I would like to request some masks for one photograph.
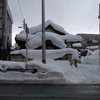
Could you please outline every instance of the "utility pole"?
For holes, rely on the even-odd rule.
[[[100,3],[99,6],[99,17],[98,15],[99,21],[99,68],[100,66]]]
[[[29,30],[26,23],[25,24],[25,19],[23,20],[23,24],[24,26],[23,27],[25,31],[26,35],[26,70],[27,68],[28,56],[28,36]]]
[[[45,65],[46,63],[46,59],[45,46],[45,4],[44,0],[42,0],[42,61]]]

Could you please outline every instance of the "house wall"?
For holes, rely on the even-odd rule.
[[[72,48],[72,43],[68,42],[70,43],[67,43],[67,48]]]
[[[85,48],[89,46],[98,46],[99,44],[99,34],[76,34],[79,35],[83,38],[82,44],[82,48]]]
[[[26,60],[26,58],[24,56],[20,55],[11,55],[11,61],[21,62],[25,62]]]
[[[6,6],[7,10],[6,8],[7,11],[4,10],[4,8],[5,1],[8,1],[6,0],[0,0],[0,51],[3,51],[1,52],[0,53],[0,60],[10,60],[10,48],[12,45],[12,22],[13,24],[12,20],[10,10],[7,4],[7,8]],[[6,48],[2,47],[4,46],[3,44],[3,40],[5,40],[4,44],[5,42],[5,45],[7,44]],[[3,37],[4,32],[2,31],[7,30],[6,31],[6,35],[7,36]],[[4,16],[3,18],[4,14],[4,11],[6,12],[7,16],[6,18]],[[5,28],[4,26],[6,25],[6,29]],[[5,20],[6,19],[7,19],[7,21]],[[6,40],[7,37],[7,42]],[[4,56],[1,56],[2,55]]]

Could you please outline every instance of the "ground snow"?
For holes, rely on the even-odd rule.
[[[94,52],[90,52],[90,50],[86,57],[82,57],[82,61],[81,59],[83,65],[84,64],[95,65],[99,65],[99,50],[95,50]]]
[[[31,61],[30,60],[27,64],[27,69],[33,69],[37,69],[38,72],[34,73],[33,72],[32,70],[30,71],[24,72],[26,73],[20,72],[13,72],[15,71],[11,72],[10,71],[3,73],[5,72],[0,72],[0,82],[5,81],[3,80],[8,81],[22,82],[25,83],[23,82],[37,83],[54,84],[100,84],[100,76],[99,78],[100,74],[99,75],[100,71],[100,70],[99,66],[94,66],[83,64],[78,64],[78,68],[77,69],[74,65],[70,66],[70,63],[67,61],[54,61],[53,59],[49,58],[47,58],[47,64],[43,64],[40,59],[35,59]],[[7,67],[7,65],[12,67],[13,68],[17,68],[18,63],[19,64],[21,69],[25,69],[25,63],[6,62],[0,61],[0,68],[2,71],[2,65],[6,67],[6,69],[12,68],[11,67]],[[21,66],[24,65],[24,67]]]

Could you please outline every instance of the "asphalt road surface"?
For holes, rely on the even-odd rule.
[[[38,85],[34,84],[0,84],[0,100],[100,100],[100,86],[96,86],[84,85],[79,85],[81,86],[75,85],[77,86],[73,85],[51,85],[43,84],[39,85],[38,83]]]

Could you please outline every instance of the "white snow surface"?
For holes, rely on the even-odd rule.
[[[90,50],[94,49],[98,49],[100,47],[98,46],[88,46],[87,49],[92,49]]]
[[[82,44],[80,43],[73,43],[72,46],[75,47],[82,47]]]
[[[70,35],[72,34],[66,35],[64,35],[62,36],[52,32],[45,32],[45,40],[49,40],[56,46],[60,48],[65,48],[68,46],[65,44],[65,40],[67,42],[77,42],[82,41],[82,38],[80,36]],[[42,32],[37,32],[37,33],[33,35],[29,34],[28,35],[28,49],[34,49],[40,46],[42,46]],[[19,34],[16,36],[17,40],[26,41],[26,34]]]
[[[65,49],[60,49],[50,50],[46,50],[46,57],[49,58],[55,59],[60,58],[67,54],[72,54],[72,59],[80,60],[79,59],[78,51],[76,49],[68,48],[63,48]],[[31,59],[36,59],[42,57],[42,50],[33,50],[29,49],[28,52],[28,58]],[[11,54],[22,54],[25,58],[26,56],[26,49],[22,49],[20,50],[12,51]]]
[[[65,41],[66,39],[66,42],[77,42],[82,41],[82,37],[78,35],[68,34],[69,35],[61,36],[61,38]]]
[[[100,73],[99,60],[98,60],[95,58],[97,55],[99,51],[100,50],[95,50],[97,51],[91,52],[91,55],[86,55],[91,59],[84,58],[88,61],[90,61],[95,63],[95,60],[97,63],[95,64],[91,63],[85,64],[87,63],[80,63],[77,68],[73,65],[71,66],[69,62],[70,61],[63,60],[65,61],[57,60],[56,61],[51,58],[48,57],[46,60],[46,64],[43,64],[42,62],[41,55],[33,60],[29,61],[28,61],[27,65],[27,69],[32,69],[29,71],[24,72],[14,71],[9,71],[9,69],[25,69],[25,62],[20,62],[4,61],[0,61],[0,82],[13,82],[26,83],[47,84],[100,84]],[[37,68],[37,72],[35,73],[33,73],[35,68],[36,70]],[[33,53],[39,53],[38,51],[36,52],[36,51]],[[59,53],[57,52],[58,56],[60,52]],[[20,50],[19,52],[21,52]],[[16,53],[18,53],[17,51]],[[22,51],[23,53],[23,50]]]
[[[91,65],[89,64],[94,65],[99,65],[99,50],[100,49],[96,50],[93,52],[91,52],[90,56],[89,53],[86,57],[82,57],[82,62],[83,64],[87,64]]]
[[[64,34],[70,34],[68,33],[64,30],[64,28],[59,25],[55,24],[53,21],[49,20],[48,19],[45,23],[45,28],[46,28],[50,25],[56,30],[63,33]],[[29,34],[34,34],[38,32],[41,32],[42,30],[42,24],[29,28]],[[19,32],[22,34],[24,33],[25,35],[25,32],[23,31]]]
[[[7,72],[5,71],[10,68],[14,69],[14,68],[16,69],[18,65],[20,65],[19,69],[25,69],[25,63],[21,63],[17,62],[17,63],[9,61],[8,62],[0,61],[0,70],[3,70],[1,71],[0,72],[0,82],[4,81],[9,82],[29,83],[46,84],[100,84],[100,69],[98,65],[97,66],[91,65],[82,64],[78,64],[78,68],[76,68],[73,64],[71,67],[68,61],[54,61],[53,59],[49,58],[48,57],[46,64],[43,64],[40,59],[35,59],[31,61],[30,60],[27,64],[27,69],[32,69],[29,71],[24,72],[12,71],[7,71]],[[37,69],[37,71],[36,73],[32,73],[34,69]],[[4,65],[6,68],[6,70],[4,70]],[[8,66],[12,66],[13,67],[8,67]],[[24,68],[23,66],[24,64]]]
[[[60,38],[55,34],[51,32],[45,32],[45,40],[51,40],[52,44],[53,44],[60,48],[66,48],[67,47],[63,40]],[[36,47],[42,46],[42,32],[40,32],[36,34],[35,35],[29,42],[28,40],[28,48],[31,49],[38,48]]]
[[[49,20],[45,22],[45,28],[49,26],[50,25],[56,30],[59,32],[61,32],[66,35],[58,35],[57,33],[51,32],[47,32],[46,30],[45,35],[45,40],[49,40],[56,46],[60,48],[66,48],[65,40],[67,42],[78,42],[82,41],[82,37],[77,35],[73,35],[68,33],[65,31],[64,32],[64,28],[54,23],[53,21]],[[39,26],[29,28],[28,41],[28,48],[31,49],[38,48],[36,47],[42,46],[42,31],[41,33],[42,29],[42,25],[37,25]],[[26,34],[24,30],[19,33],[21,34],[16,35],[16,38],[17,40],[26,41]]]

